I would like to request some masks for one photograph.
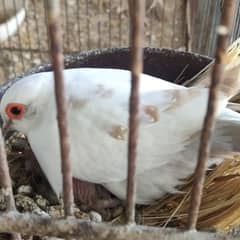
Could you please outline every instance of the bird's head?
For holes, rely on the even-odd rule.
[[[44,109],[47,105],[48,97],[52,88],[52,82],[48,75],[42,74],[36,74],[22,78],[11,86],[4,94],[1,100],[0,107],[0,113],[4,124],[11,122],[11,128],[15,129],[24,133],[28,133],[31,128],[36,127],[38,120],[44,113]]]

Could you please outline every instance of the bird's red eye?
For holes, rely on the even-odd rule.
[[[6,113],[9,118],[14,120],[18,120],[22,118],[25,112],[26,108],[27,107],[23,104],[19,103],[10,103],[6,106],[5,111]]]

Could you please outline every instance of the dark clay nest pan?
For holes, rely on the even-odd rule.
[[[181,83],[188,79],[192,77],[201,70],[209,63],[211,62],[211,58],[197,54],[173,50],[171,49],[144,48],[144,73],[169,81],[173,82],[181,76]],[[83,52],[79,54],[65,56],[65,68],[95,67],[100,68],[109,68],[130,69],[130,52],[129,48],[112,48],[114,49],[95,50]],[[22,75],[22,76],[27,75],[34,73],[48,71],[52,70],[51,65],[49,64],[44,64],[37,67]],[[21,77],[21,76],[11,80],[6,84],[3,85],[0,90],[0,98],[5,90]]]
[[[196,54],[167,49],[144,48],[144,73],[169,81],[174,82],[181,76],[181,83],[191,78],[211,62],[212,58]],[[170,219],[168,226],[173,226],[184,227],[186,223],[189,200],[189,193],[192,185],[188,183],[182,187],[184,194],[177,194],[165,197],[150,206],[142,208],[142,215],[141,223],[148,225],[154,225],[163,226],[168,220],[175,210],[181,205],[181,209],[178,210],[178,214]],[[200,211],[199,228],[206,228],[211,227],[226,231],[226,227],[231,223],[223,223],[223,219],[227,219],[226,215],[231,216],[230,210],[237,212],[238,207],[240,210],[240,201],[230,201],[229,206],[226,199],[231,199],[230,195],[223,196],[225,191],[216,191],[217,187],[213,182],[209,181],[207,176],[207,191],[202,204],[203,212]],[[65,57],[65,68],[95,67],[102,68],[111,68],[130,69],[130,53],[128,48],[118,48],[116,49],[94,50]],[[232,163],[228,161],[210,173],[209,179],[214,179],[225,174],[233,169]],[[51,64],[46,64],[38,67],[24,74],[24,75],[51,70]],[[229,180],[229,185],[226,184],[226,189],[238,188],[240,194],[240,179]],[[20,78],[19,77],[10,81],[0,88],[0,97],[8,87]],[[239,168],[240,173],[240,164],[234,164],[234,172]],[[121,217],[113,220],[115,222],[121,222]],[[239,216],[235,216],[234,221],[240,223],[235,219],[240,219],[240,212]],[[214,198],[223,200],[220,202],[214,202]],[[235,209],[230,208],[235,203]],[[214,207],[219,204],[219,208]],[[181,201],[184,199],[185,203]]]

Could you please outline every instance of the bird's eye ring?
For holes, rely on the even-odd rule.
[[[14,120],[18,120],[22,118],[26,110],[26,106],[24,104],[18,103],[10,103],[6,105],[5,111],[6,113],[9,118]]]

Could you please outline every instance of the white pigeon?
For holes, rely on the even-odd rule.
[[[65,81],[68,106],[68,123],[70,134],[72,173],[75,178],[102,185],[123,201],[126,197],[128,122],[129,114],[128,110],[131,78],[130,72],[126,70],[90,68],[81,68],[64,70]],[[137,163],[137,190],[136,203],[141,204],[147,204],[167,193],[177,192],[176,186],[182,183],[182,179],[192,174],[196,164],[200,133],[207,107],[208,89],[199,87],[186,88],[142,73],[140,87],[140,118]],[[1,100],[0,111],[4,122],[11,119],[13,128],[26,134],[32,149],[41,167],[52,187],[58,195],[62,193],[62,181],[59,142],[55,104],[53,72],[43,72],[24,77],[15,83],[6,91]],[[240,122],[240,114],[224,108],[228,101],[240,88],[239,70],[235,67],[226,72],[221,88],[217,109],[218,114],[216,132],[213,140],[212,157],[209,161],[209,165],[221,159],[226,152],[238,150],[237,145]]]

